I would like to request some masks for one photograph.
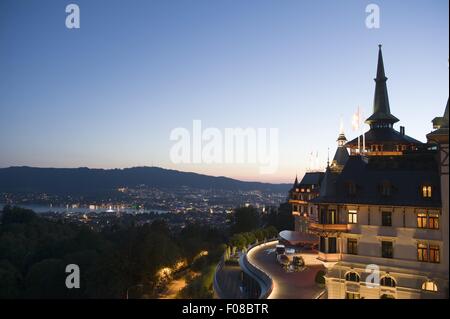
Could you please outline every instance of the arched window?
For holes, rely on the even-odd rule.
[[[438,290],[436,283],[432,281],[428,280],[422,284],[422,290],[434,292],[437,292]]]
[[[380,285],[382,286],[395,288],[396,286],[395,280],[392,277],[388,276],[384,276],[386,277],[382,277],[380,281]]]
[[[345,277],[346,281],[357,282],[361,281],[360,280],[360,276],[355,272],[350,272],[348,273],[347,273]]]

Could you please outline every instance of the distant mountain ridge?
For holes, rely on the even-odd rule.
[[[132,187],[144,184],[151,187],[169,188],[183,186],[202,189],[217,189],[246,191],[251,190],[258,190],[278,192],[287,192],[290,186],[289,184],[275,184],[255,182],[247,182],[225,177],[216,177],[189,172],[185,172],[154,167],[137,167],[121,169],[100,169],[78,168],[37,168],[36,167],[18,167],[0,168],[0,192],[38,192],[56,194],[73,194],[80,195],[112,190],[121,187]]]

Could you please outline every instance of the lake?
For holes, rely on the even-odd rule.
[[[84,213],[95,212],[99,213],[108,211],[108,208],[103,208],[105,207],[100,208],[92,209],[88,207],[69,208],[61,206],[54,206],[39,204],[17,204],[14,206],[18,206],[26,209],[30,209],[37,213],[46,213],[50,212],[55,213]],[[118,211],[124,213],[148,213],[153,212],[159,214],[164,214],[170,211],[155,209],[140,209],[124,208],[126,209],[112,210],[114,212]],[[0,203],[0,210],[2,210],[5,205],[4,203]]]

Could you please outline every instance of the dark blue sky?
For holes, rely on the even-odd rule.
[[[369,117],[372,105],[378,44],[382,42],[392,111],[406,127],[407,134],[423,141],[431,128],[431,118],[441,115],[448,97],[448,0],[335,1],[275,0],[145,0],[122,1],[115,0],[43,1],[1,0],[0,8],[0,167],[20,165],[67,167],[125,167],[141,165],[153,165],[254,180],[290,181],[297,172],[301,174],[309,165],[308,153],[318,150],[321,163],[325,165],[327,148],[334,152],[340,117],[343,116],[347,138],[356,136],[350,128],[350,117],[359,104]],[[260,176],[256,168],[243,165],[175,165],[169,161],[170,131],[177,127],[191,128],[193,119],[200,119],[205,127],[275,127],[280,129],[280,170],[272,176]],[[65,27],[65,6],[73,1],[81,8],[81,29],[72,31]],[[371,2],[379,4],[381,11],[381,29],[367,29],[365,8]]]

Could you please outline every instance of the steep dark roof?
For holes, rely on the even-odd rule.
[[[293,187],[293,188],[297,188],[298,186],[298,177],[297,174],[294,182]]]
[[[368,204],[377,205],[432,207],[441,207],[440,188],[440,181],[437,163],[433,152],[416,152],[407,155],[390,157],[384,156],[373,156],[365,159],[359,156],[351,156],[340,175],[328,171],[322,184],[320,196],[312,201],[316,203]],[[422,199],[420,189],[425,184],[433,186],[433,197],[429,199]],[[383,196],[380,190],[381,185],[386,183],[391,184],[391,196]],[[355,184],[356,194],[352,195],[348,192],[350,183]]]
[[[379,44],[378,60],[377,71],[377,75],[375,79],[376,84],[374,97],[373,110],[373,114],[365,122],[371,125],[377,123],[389,123],[393,124],[399,121],[399,119],[392,115],[390,111],[388,92],[386,83],[388,78],[385,75],[384,65],[381,47]]]
[[[434,127],[437,127],[437,129],[431,133],[426,136],[431,138],[435,135],[448,135],[449,133],[449,101],[447,101],[447,104],[444,113],[445,114],[441,117],[437,117],[432,121]]]
[[[325,173],[323,172],[306,172],[304,176],[300,183],[300,185],[320,185],[324,177]]]
[[[326,171],[320,188],[320,192],[319,196],[322,200],[331,199],[335,198],[336,194],[336,181],[339,174],[330,170],[329,166]],[[312,202],[315,202],[317,198],[312,200]]]
[[[443,128],[449,128],[449,101],[448,99],[444,114],[443,118],[443,122],[441,126]]]
[[[415,144],[419,145],[423,144],[423,143],[409,136],[402,134],[394,129],[392,128],[371,128],[368,132],[364,133],[366,142],[367,145],[379,143],[381,144],[386,143],[390,143],[388,142],[399,144]],[[347,146],[353,146],[358,144],[358,136],[356,138],[346,143]],[[362,134],[360,137],[362,142]]]
[[[334,162],[338,165],[344,166],[346,163],[349,157],[349,155],[347,149],[344,147],[338,147],[334,156],[333,161]]]

